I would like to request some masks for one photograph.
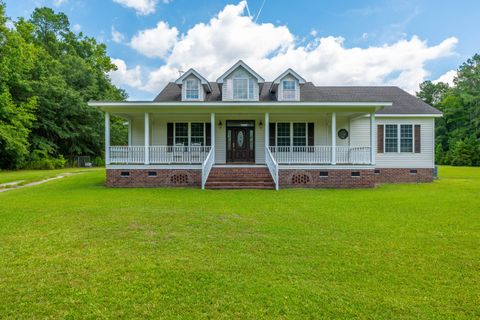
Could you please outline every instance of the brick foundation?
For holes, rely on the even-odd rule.
[[[370,188],[375,186],[375,177],[373,169],[352,170],[338,169],[303,169],[299,170],[295,169],[281,169],[279,172],[280,188]]]
[[[195,169],[114,169],[106,169],[106,185],[110,187],[201,187],[201,170]],[[128,173],[128,176],[122,176],[122,173]]]
[[[411,168],[377,168],[375,171],[375,183],[419,183],[432,182],[434,177],[434,169],[422,168],[415,169]]]
[[[434,170],[422,168],[416,169],[392,168],[382,168],[378,169],[279,169],[280,188],[370,188],[380,183],[419,183],[432,182],[434,177]],[[107,174],[106,185],[110,187],[201,187],[201,170],[196,169],[106,169]],[[237,169],[227,169],[248,178],[249,175],[244,173],[247,168]],[[253,176],[259,175],[252,171]],[[128,172],[128,176],[124,175]]]

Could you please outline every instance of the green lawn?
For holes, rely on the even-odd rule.
[[[186,189],[110,189],[103,187],[104,171],[95,170],[32,187],[0,193],[0,318],[209,318],[295,318],[434,319],[457,318],[480,318],[480,168],[444,168],[440,169],[441,179],[431,184],[384,185],[375,189],[355,190],[209,191]],[[0,181],[19,180],[19,174],[0,173]]]

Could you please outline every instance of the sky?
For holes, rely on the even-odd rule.
[[[106,45],[108,54],[118,69],[110,73],[113,82],[129,94],[129,100],[152,100],[165,84],[178,78],[179,72],[194,68],[210,81],[214,81],[239,59],[243,60],[269,82],[289,67],[316,85],[396,85],[414,94],[420,83],[427,80],[451,83],[459,65],[480,51],[480,33],[477,29],[480,19],[480,0],[447,1],[443,0],[391,0],[339,1],[307,0],[303,1],[269,0],[230,1],[210,0],[6,0],[7,15],[14,20],[18,17],[29,17],[35,7],[47,6],[67,14],[72,30],[95,38]]]

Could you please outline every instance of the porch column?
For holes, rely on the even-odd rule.
[[[110,114],[109,112],[105,112],[105,161],[106,165],[110,164]]]
[[[331,122],[331,139],[332,137],[331,144],[332,148],[331,153],[331,164],[334,165],[336,164],[336,113],[334,112],[332,113]]]
[[[144,135],[145,149],[144,164],[148,165],[149,163],[149,147],[150,143],[149,138],[150,134],[149,133],[149,113],[145,113],[144,116]]]
[[[375,120],[375,113],[371,113],[370,116],[370,164],[374,165],[376,161],[375,156],[375,136],[374,138],[375,125],[376,121]]]
[[[215,118],[215,113],[211,113],[210,126],[211,124],[211,147],[214,151],[212,155],[213,157],[213,161],[215,164],[215,131],[216,127]]]
[[[269,114],[267,111],[265,114],[264,127],[265,143],[265,147],[268,148],[269,146]]]
[[[128,121],[128,146],[132,146],[132,121],[130,118]]]

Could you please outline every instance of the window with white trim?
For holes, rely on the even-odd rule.
[[[305,123],[293,123],[293,146],[306,146],[307,144],[307,124]]]
[[[404,124],[400,125],[400,152],[413,152],[413,125],[407,124]]]
[[[185,96],[186,94],[186,99],[190,100],[194,100],[199,99],[199,87],[198,80],[194,79],[190,79],[186,80],[186,89]]]
[[[233,98],[236,100],[246,100],[253,99],[254,91],[254,83],[253,79],[241,78],[237,78],[233,79]]]
[[[188,146],[189,137],[188,136],[188,123],[175,123],[175,137],[174,142],[175,146],[179,146],[180,145],[184,146]]]
[[[296,98],[296,85],[294,80],[283,80],[282,83],[282,90],[283,100],[295,100]]]
[[[205,141],[204,140],[204,123],[191,123],[191,136],[190,140],[192,146],[203,146]]]
[[[396,124],[392,125],[391,124],[387,124],[386,126],[385,124],[385,152],[398,152],[398,127]]]
[[[290,146],[290,123],[277,123],[277,146]]]

